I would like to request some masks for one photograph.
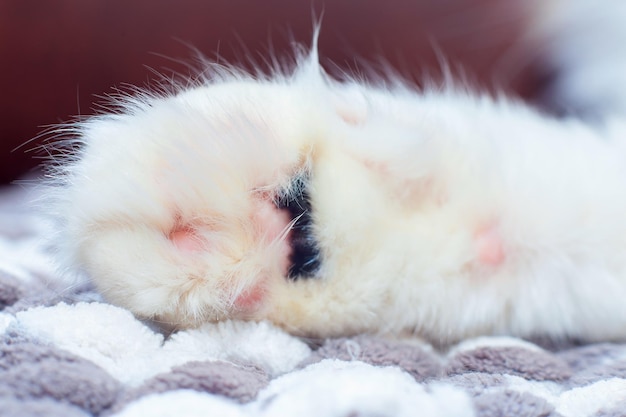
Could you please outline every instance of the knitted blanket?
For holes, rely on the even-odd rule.
[[[48,224],[33,209],[28,190],[10,188],[0,191],[0,416],[61,416],[65,417],[92,416],[141,417],[148,416],[390,416],[530,416],[605,417],[626,415],[626,345],[610,344],[548,346],[512,338],[490,337],[467,340],[442,353],[420,340],[390,340],[368,335],[306,343],[266,323],[225,322],[168,334],[134,318],[129,312],[104,302],[88,283],[68,283],[59,278],[44,240],[52,232]]]

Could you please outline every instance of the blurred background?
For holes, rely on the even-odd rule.
[[[533,40],[527,35],[535,1],[514,0],[233,0],[0,0],[0,183],[8,183],[33,172],[43,153],[35,149],[42,139],[33,139],[48,126],[94,113],[103,96],[126,84],[145,86],[160,78],[151,69],[165,75],[190,72],[183,62],[194,60],[190,44],[210,59],[247,63],[249,58],[259,63],[271,53],[279,57],[291,54],[294,42],[311,45],[314,16],[323,16],[319,45],[322,64],[332,73],[339,70],[360,71],[364,62],[389,64],[405,77],[418,84],[426,75],[436,78],[440,75],[442,56],[454,68],[462,68],[470,81],[485,88],[503,90],[531,100],[550,74],[535,59]]]

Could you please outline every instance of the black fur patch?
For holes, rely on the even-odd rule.
[[[288,274],[288,278],[294,280],[301,278],[311,278],[315,276],[321,265],[321,259],[319,246],[313,234],[313,228],[312,209],[308,187],[308,178],[305,176],[298,176],[294,178],[292,186],[289,193],[281,197],[277,202],[277,208],[288,211],[292,220],[297,219],[291,231],[291,242],[292,252],[290,258],[290,268]]]

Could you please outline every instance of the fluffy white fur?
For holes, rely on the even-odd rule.
[[[164,95],[141,94],[124,102],[123,112],[94,118],[79,126],[82,149],[58,170],[58,212],[61,219],[60,251],[68,263],[86,272],[107,299],[145,317],[182,327],[231,318],[268,319],[297,335],[323,337],[368,332],[410,332],[443,343],[478,334],[544,335],[598,340],[626,339],[626,127],[618,118],[592,127],[574,119],[555,119],[511,99],[487,97],[456,88],[418,92],[400,85],[383,89],[355,81],[336,82],[327,78],[313,56],[302,60],[294,73],[255,78],[225,70],[213,81]],[[314,233],[323,260],[316,277],[290,280],[285,275],[292,223],[273,204],[286,195],[297,193],[291,178],[308,175]]]

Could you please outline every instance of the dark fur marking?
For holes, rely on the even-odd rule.
[[[315,276],[321,265],[321,259],[319,246],[313,234],[313,228],[312,209],[308,187],[308,178],[305,176],[298,176],[294,178],[290,192],[282,196],[277,202],[277,208],[288,211],[292,220],[297,219],[291,231],[291,242],[292,252],[290,258],[290,266],[288,274],[288,278],[292,280],[296,280],[300,278],[311,278]]]

